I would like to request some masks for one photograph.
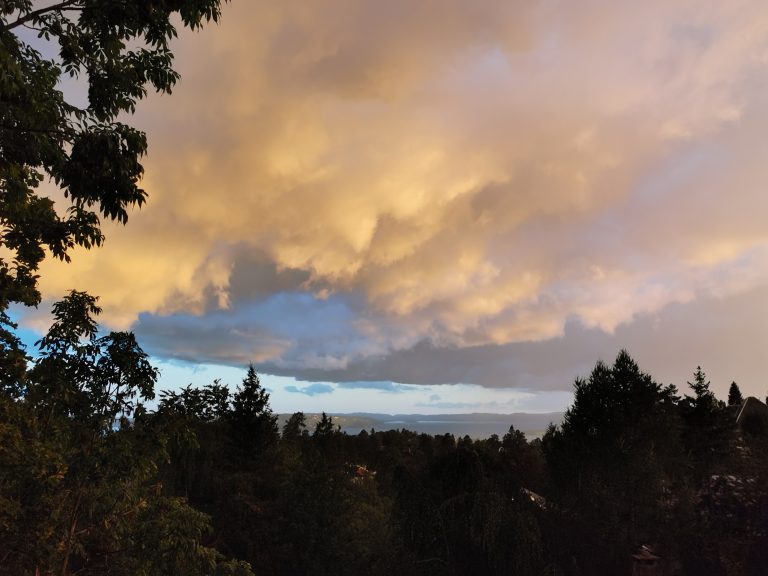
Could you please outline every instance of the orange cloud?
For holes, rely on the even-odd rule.
[[[183,81],[171,97],[148,99],[137,118],[151,138],[145,183],[151,201],[125,228],[108,227],[105,248],[77,255],[72,265],[47,264],[42,276],[45,294],[54,298],[73,285],[101,295],[108,325],[129,327],[140,314],[206,313],[248,298],[247,289],[231,280],[243,253],[259,254],[280,274],[291,270],[302,277],[292,288],[323,299],[334,294],[358,294],[365,303],[356,327],[372,342],[370,353],[411,345],[425,337],[457,346],[547,339],[561,334],[569,317],[608,331],[641,315],[706,294],[739,292],[765,284],[768,275],[765,182],[768,170],[760,153],[768,117],[765,88],[768,57],[768,14],[761,4],[678,1],[643,6],[593,1],[532,3],[400,0],[391,2],[336,0],[329,2],[236,2],[227,7],[220,27],[183,36],[176,48]],[[731,282],[719,282],[725,270],[749,257],[756,271]],[[287,346],[283,338],[273,349],[276,359]]]

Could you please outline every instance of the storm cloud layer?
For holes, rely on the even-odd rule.
[[[768,14],[762,3],[672,0],[662,3],[421,0],[286,2],[237,1],[226,7],[221,26],[182,37],[175,50],[183,81],[170,97],[148,99],[136,118],[151,140],[145,181],[150,203],[123,228],[109,227],[104,249],[77,253],[71,266],[48,263],[41,282],[49,299],[74,286],[100,295],[107,326],[135,329],[152,353],[162,357],[240,365],[250,362],[271,373],[322,381],[392,381],[406,383],[469,383],[530,389],[562,389],[598,358],[627,346],[665,370],[672,364],[664,351],[679,345],[688,325],[699,347],[676,362],[714,363],[723,373],[740,342],[704,339],[701,332],[745,311],[742,338],[757,338],[768,282],[768,163],[764,162],[768,129]]]

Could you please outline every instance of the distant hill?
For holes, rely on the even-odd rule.
[[[349,434],[358,434],[362,429],[381,431],[397,429],[405,429],[420,433],[426,433],[432,435],[452,434],[458,437],[468,435],[474,439],[486,438],[494,434],[501,437],[506,433],[511,425],[525,433],[528,440],[541,437],[550,423],[560,424],[563,416],[562,412],[540,413],[523,413],[501,414],[477,413],[428,415],[420,414],[398,414],[362,413],[332,414],[335,423],[341,426],[341,429]],[[306,413],[307,427],[311,433],[320,418],[320,414]],[[291,414],[279,414],[280,429]]]

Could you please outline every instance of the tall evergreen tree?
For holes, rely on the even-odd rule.
[[[621,572],[630,550],[639,540],[652,541],[665,529],[665,517],[658,504],[676,485],[682,466],[682,450],[677,440],[679,427],[675,406],[677,399],[674,386],[663,387],[641,370],[626,351],[621,351],[611,367],[599,361],[588,378],[576,380],[574,404],[566,411],[561,428],[550,428],[543,440],[543,446],[552,476],[551,498],[558,502],[562,516],[559,521],[576,523],[569,526],[574,547],[570,553],[591,567],[590,574],[612,574]]]
[[[275,445],[279,437],[276,414],[274,415],[269,404],[269,394],[262,385],[254,366],[250,364],[245,378],[232,397],[232,408],[229,414],[235,445],[241,448],[249,456],[254,456]]]
[[[320,439],[329,437],[338,431],[338,427],[333,424],[333,417],[329,416],[323,411],[321,415],[321,419],[316,424],[313,436]]]
[[[693,390],[695,396],[691,398],[692,403],[696,410],[702,414],[710,413],[722,408],[722,402],[718,401],[715,395],[710,389],[710,383],[701,367],[698,365],[694,373],[694,378],[693,382],[688,382],[689,387]]]
[[[692,460],[698,483],[707,482],[709,477],[719,469],[727,468],[726,457],[729,452],[728,447],[733,435],[733,426],[724,402],[718,400],[710,388],[710,383],[700,366],[696,368],[693,381],[688,383],[695,396],[686,395],[681,405],[681,411],[684,421],[683,440]]]
[[[743,397],[739,388],[735,381],[730,384],[728,396],[728,406],[740,406],[743,402]]]
[[[282,438],[288,441],[293,441],[300,437],[308,434],[306,430],[306,418],[303,412],[296,412],[290,416],[284,425],[282,431]]]

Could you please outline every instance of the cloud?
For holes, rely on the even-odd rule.
[[[337,387],[345,389],[354,389],[373,390],[390,393],[403,393],[414,388],[414,387],[395,383],[388,381],[349,381],[345,382],[338,382]]]
[[[321,394],[329,394],[334,391],[334,387],[330,385],[321,383],[315,383],[301,388],[291,385],[285,386],[284,388],[287,392],[301,394],[309,396],[313,396]]]
[[[54,299],[73,286],[100,294],[107,326],[134,329],[158,356],[235,364],[253,361],[272,373],[334,381],[473,382],[488,386],[558,389],[569,386],[575,369],[584,370],[628,331],[647,334],[649,321],[675,310],[702,310],[706,314],[768,285],[764,141],[767,128],[768,15],[760,2],[731,3],[678,0],[641,6],[597,1],[516,3],[448,0],[437,10],[430,2],[336,0],[322,4],[246,2],[228,4],[221,26],[183,37],[175,50],[183,79],[171,98],[150,97],[136,118],[151,138],[145,183],[150,203],[124,228],[108,225],[106,247],[77,255],[69,267],[49,262],[41,275],[45,295]]]
[[[494,388],[544,392],[571,391],[576,376],[588,376],[597,360],[612,362],[621,348],[627,349],[641,367],[663,383],[674,383],[684,392],[696,366],[701,365],[710,376],[714,392],[725,398],[731,380],[736,380],[745,393],[763,398],[766,394],[760,348],[768,338],[768,327],[756,311],[762,310],[768,300],[768,288],[758,288],[729,298],[709,297],[686,303],[672,304],[657,313],[640,317],[633,322],[621,325],[612,333],[586,326],[577,320],[568,321],[563,336],[549,340],[469,347],[439,347],[428,341],[422,341],[411,348],[393,351],[386,355],[359,358],[338,370],[291,370],[290,375],[312,381],[322,378],[338,381],[345,379],[360,379],[372,374],[385,376],[393,381],[429,385],[462,383]],[[261,368],[268,372],[280,372],[278,368],[267,363]]]
[[[244,366],[250,363],[260,364],[278,358],[276,365],[288,371],[298,366],[326,370],[342,368],[351,356],[361,354],[367,343],[357,337],[354,323],[353,302],[336,296],[320,300],[306,293],[279,292],[260,300],[234,304],[231,309],[212,311],[204,315],[181,313],[166,316],[143,314],[134,326],[134,331],[147,349],[158,354],[186,361],[215,362]]]

